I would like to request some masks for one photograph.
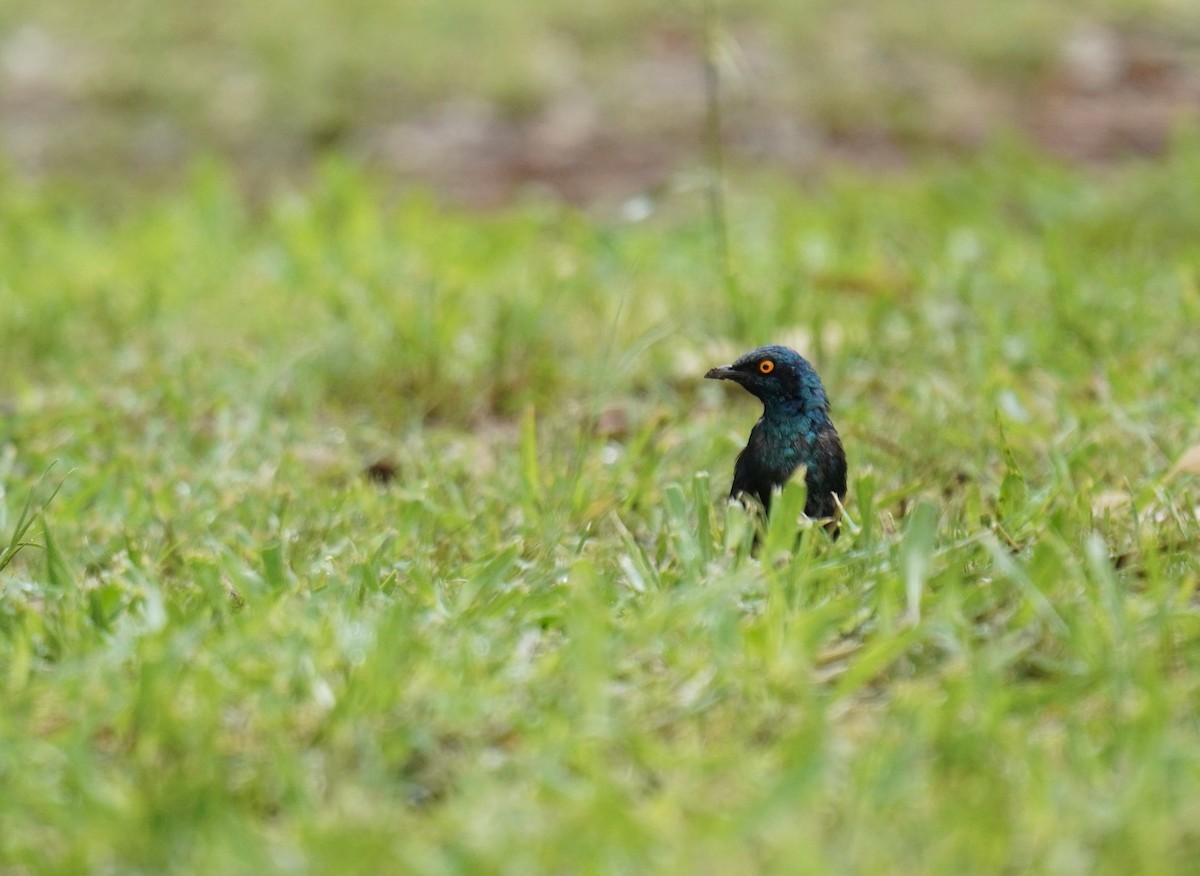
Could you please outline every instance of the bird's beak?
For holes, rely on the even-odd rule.
[[[736,379],[739,373],[729,366],[719,366],[710,369],[705,375],[705,379]]]

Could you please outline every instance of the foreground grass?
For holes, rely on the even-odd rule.
[[[1200,850],[1200,618],[1195,476],[1171,466],[1199,438],[1200,164],[1190,143],[1168,161],[1091,178],[1012,153],[890,180],[835,179],[806,193],[745,185],[732,205],[738,288],[720,289],[697,205],[669,200],[642,224],[603,223],[543,203],[488,217],[453,215],[415,198],[388,207],[354,171],[332,164],[310,190],[249,209],[216,171],[200,172],[187,193],[106,218],[47,192],[6,191],[0,202],[0,544],[6,545],[32,490],[35,508],[61,483],[26,547],[0,573],[0,870],[7,872],[812,872],[1188,872]],[[812,356],[827,380],[852,464],[849,530],[834,544],[778,515],[759,558],[748,556],[746,520],[720,503],[739,443],[756,415],[752,401],[698,379],[707,367],[762,341],[788,341]],[[396,476],[383,486],[361,476],[376,461]]]

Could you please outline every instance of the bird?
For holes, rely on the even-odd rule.
[[[760,503],[765,518],[769,513],[773,492],[783,486],[801,465],[806,469],[807,498],[804,513],[812,519],[829,519],[828,529],[836,537],[840,506],[847,489],[847,465],[843,445],[829,414],[830,406],[825,388],[813,366],[800,354],[787,346],[769,345],[750,351],[730,364],[712,368],[704,375],[707,379],[730,380],[739,384],[763,402],[763,413],[750,432],[749,441],[736,459],[729,498],[745,503],[749,498]]]

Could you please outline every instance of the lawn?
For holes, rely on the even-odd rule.
[[[504,204],[518,185],[535,181],[580,204],[654,187],[696,159],[705,103],[701,68],[707,22],[713,25],[708,51],[720,71],[730,154],[740,161],[803,169],[821,166],[828,155],[892,167],[912,151],[962,152],[1015,128],[1053,154],[1091,160],[1160,153],[1171,126],[1179,117],[1194,119],[1200,98],[1200,5],[1192,0],[738,0],[606,0],[605,4],[558,0],[255,0],[205,0],[106,0],[101,12],[93,0],[8,0],[0,6],[0,164],[40,178],[66,176],[112,200],[134,185],[174,188],[181,163],[217,154],[259,185],[303,170],[329,148],[407,179],[432,180],[462,204]]]
[[[1200,141],[1185,132],[1162,161],[1065,168],[1010,144],[955,163],[930,160],[884,177],[834,169],[807,183],[738,175],[728,201],[732,276],[723,279],[699,194],[670,188],[623,218],[579,212],[533,195],[500,212],[463,213],[415,193],[396,195],[352,164],[329,160],[307,184],[249,199],[222,164],[198,165],[179,189],[98,207],[60,187],[3,180],[0,228],[0,545],[8,545],[32,496],[26,548],[0,557],[0,873],[1074,873],[1195,872],[1200,851],[1200,463],[1176,465],[1200,439]],[[749,395],[701,377],[708,368],[767,341],[789,343],[813,359],[828,387],[851,464],[846,526],[837,542],[796,522],[803,495],[789,486],[756,555],[746,514],[724,502],[734,457],[758,412]]]

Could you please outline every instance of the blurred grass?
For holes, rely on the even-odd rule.
[[[766,178],[739,182],[729,205],[737,284],[724,292],[698,205],[669,192],[644,222],[599,221],[541,200],[480,217],[417,198],[385,200],[372,176],[331,160],[309,186],[250,202],[221,165],[198,165],[180,191],[107,208],[82,204],[69,190],[7,182],[0,220],[0,542],[6,543],[30,494],[36,509],[62,480],[26,547],[0,575],[0,868],[3,872],[788,872],[1190,872],[1197,852],[1200,693],[1196,477],[1170,467],[1198,439],[1200,148],[1184,135],[1166,160],[1089,173],[1003,146],[965,164],[929,163],[881,181],[841,170],[804,192]],[[767,340],[796,344],[821,368],[851,457],[850,528],[835,545],[809,530],[793,548],[782,516],[755,560],[745,517],[720,501],[755,405],[700,379],[706,368]],[[388,487],[367,482],[362,467],[382,459],[395,469]]]
[[[530,119],[551,107],[532,137],[546,136],[552,161],[595,162],[613,147],[604,137],[635,143],[643,161],[665,151],[687,160],[693,153],[695,123],[703,104],[699,90],[700,3],[617,1],[598,6],[561,2],[335,2],[187,3],[117,0],[100,8],[78,0],[10,0],[0,12],[0,100],[6,129],[0,143],[8,160],[32,175],[65,174],[103,186],[107,198],[121,196],[111,177],[177,182],[180,167],[196,156],[221,155],[254,177],[274,180],[334,146],[421,178],[440,151],[454,154],[460,139],[501,119]],[[1028,125],[1030,94],[1054,79],[1072,37],[1107,29],[1165,44],[1195,71],[1200,18],[1194,4],[1165,0],[1014,0],[1004,3],[916,0],[906,3],[755,0],[718,6],[726,37],[721,54],[728,102],[744,109],[730,117],[743,136],[748,160],[796,161],[816,136],[920,145],[973,144],[1007,127]],[[598,144],[582,153],[574,140],[581,124]],[[433,147],[409,128],[432,132]],[[782,119],[799,130],[777,131]]]

